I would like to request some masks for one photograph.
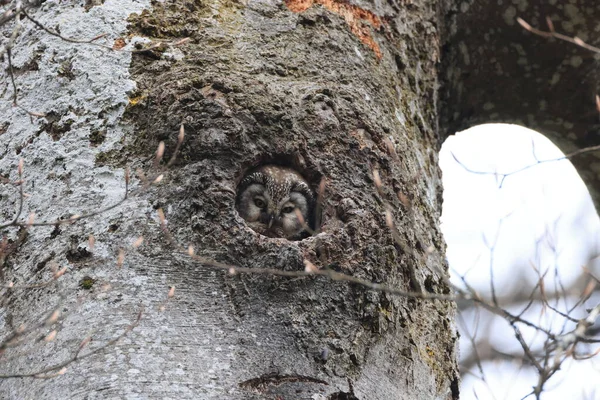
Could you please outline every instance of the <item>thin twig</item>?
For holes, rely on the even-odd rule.
[[[34,378],[45,379],[51,378],[56,376],[56,374],[48,375],[50,373],[58,370],[61,371],[71,364],[89,357],[105,350],[114,345],[120,340],[129,334],[139,323],[142,316],[143,310],[140,310],[135,320],[116,338],[109,341],[103,345],[82,355],[81,352],[91,340],[91,338],[87,338],[82,341],[71,357],[64,361],[38,371],[23,373],[16,373],[0,374],[0,379],[32,377]]]

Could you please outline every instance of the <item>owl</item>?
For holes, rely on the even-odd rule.
[[[239,186],[238,195],[236,206],[239,214],[254,231],[269,237],[278,237],[290,239],[299,239],[309,222],[314,200],[314,194],[305,179],[297,172],[292,169],[275,165],[266,165],[254,170],[244,177]]]

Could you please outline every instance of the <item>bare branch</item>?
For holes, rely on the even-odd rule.
[[[547,16],[546,20],[549,26],[549,31],[544,31],[534,28],[528,23],[521,18],[519,16],[516,21],[526,30],[536,35],[547,38],[551,37],[571,43],[590,51],[596,53],[600,53],[600,48],[590,45],[586,43],[581,39],[577,37],[570,37],[566,35],[558,33],[554,31],[554,27],[551,20]]]
[[[32,377],[34,378],[45,379],[51,378],[63,374],[68,366],[74,363],[104,351],[113,346],[119,341],[126,336],[139,324],[142,316],[143,310],[140,310],[135,320],[117,337],[107,342],[103,345],[95,349],[84,354],[80,354],[91,340],[91,338],[85,338],[73,353],[71,357],[64,361],[37,371],[22,373],[10,373],[0,374],[0,379]]]

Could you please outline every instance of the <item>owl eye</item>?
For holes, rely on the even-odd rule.
[[[258,198],[254,198],[254,202],[257,207],[261,208],[265,208],[266,207],[266,203],[263,199],[256,197]]]
[[[292,213],[294,211],[295,207],[291,206],[287,206],[282,209],[282,213],[288,214],[286,213]]]

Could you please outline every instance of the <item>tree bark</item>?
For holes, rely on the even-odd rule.
[[[320,267],[405,290],[433,294],[447,294],[445,247],[440,231],[441,181],[437,161],[440,139],[437,128],[438,9],[436,1],[376,3],[290,0],[249,2],[169,0],[142,11],[139,3],[123,1],[80,10],[46,3],[35,15],[51,27],[59,22],[61,33],[89,37],[108,32],[107,44],[146,38],[163,44],[133,54],[129,71],[130,52],[64,43],[30,26],[14,48],[21,104],[47,115],[30,123],[25,112],[2,105],[7,124],[1,173],[15,178],[19,156],[24,159],[27,198],[21,220],[34,211],[38,220],[52,220],[103,208],[118,200],[124,189],[125,167],[153,172],[153,154],[160,140],[166,142],[166,159],[174,153],[180,124],[185,126],[186,138],[175,162],[161,183],[134,195],[122,205],[72,225],[29,229],[29,236],[4,264],[5,282],[32,283],[42,281],[53,262],[69,269],[54,285],[22,292],[10,290],[0,322],[5,335],[22,324],[31,325],[58,304],[62,316],[42,331],[59,331],[53,342],[31,342],[19,347],[31,352],[3,363],[1,374],[34,372],[68,359],[84,337],[91,335],[90,351],[122,333],[143,308],[141,323],[115,345],[68,366],[65,374],[53,379],[5,379],[0,382],[2,398],[366,399],[458,399],[454,305],[445,301],[403,297],[321,277],[286,278],[270,275],[232,274],[195,260],[179,250],[161,231],[157,210],[163,209],[173,241],[205,258],[233,266],[302,272],[305,259]],[[319,233],[298,241],[263,237],[246,226],[235,210],[236,185],[250,168],[267,163],[283,164],[299,171],[317,191],[324,180]],[[19,194],[12,192],[2,202],[3,219],[11,219]],[[129,189],[138,191],[144,186],[139,174]],[[131,247],[138,236],[145,238],[142,247]],[[125,16],[132,12],[127,32],[123,31]],[[175,296],[167,301],[168,287],[175,286]],[[13,239],[19,231],[10,227],[5,233]],[[39,70],[25,69],[35,60]],[[72,77],[63,77],[67,65]],[[93,249],[87,236],[95,237]]]

